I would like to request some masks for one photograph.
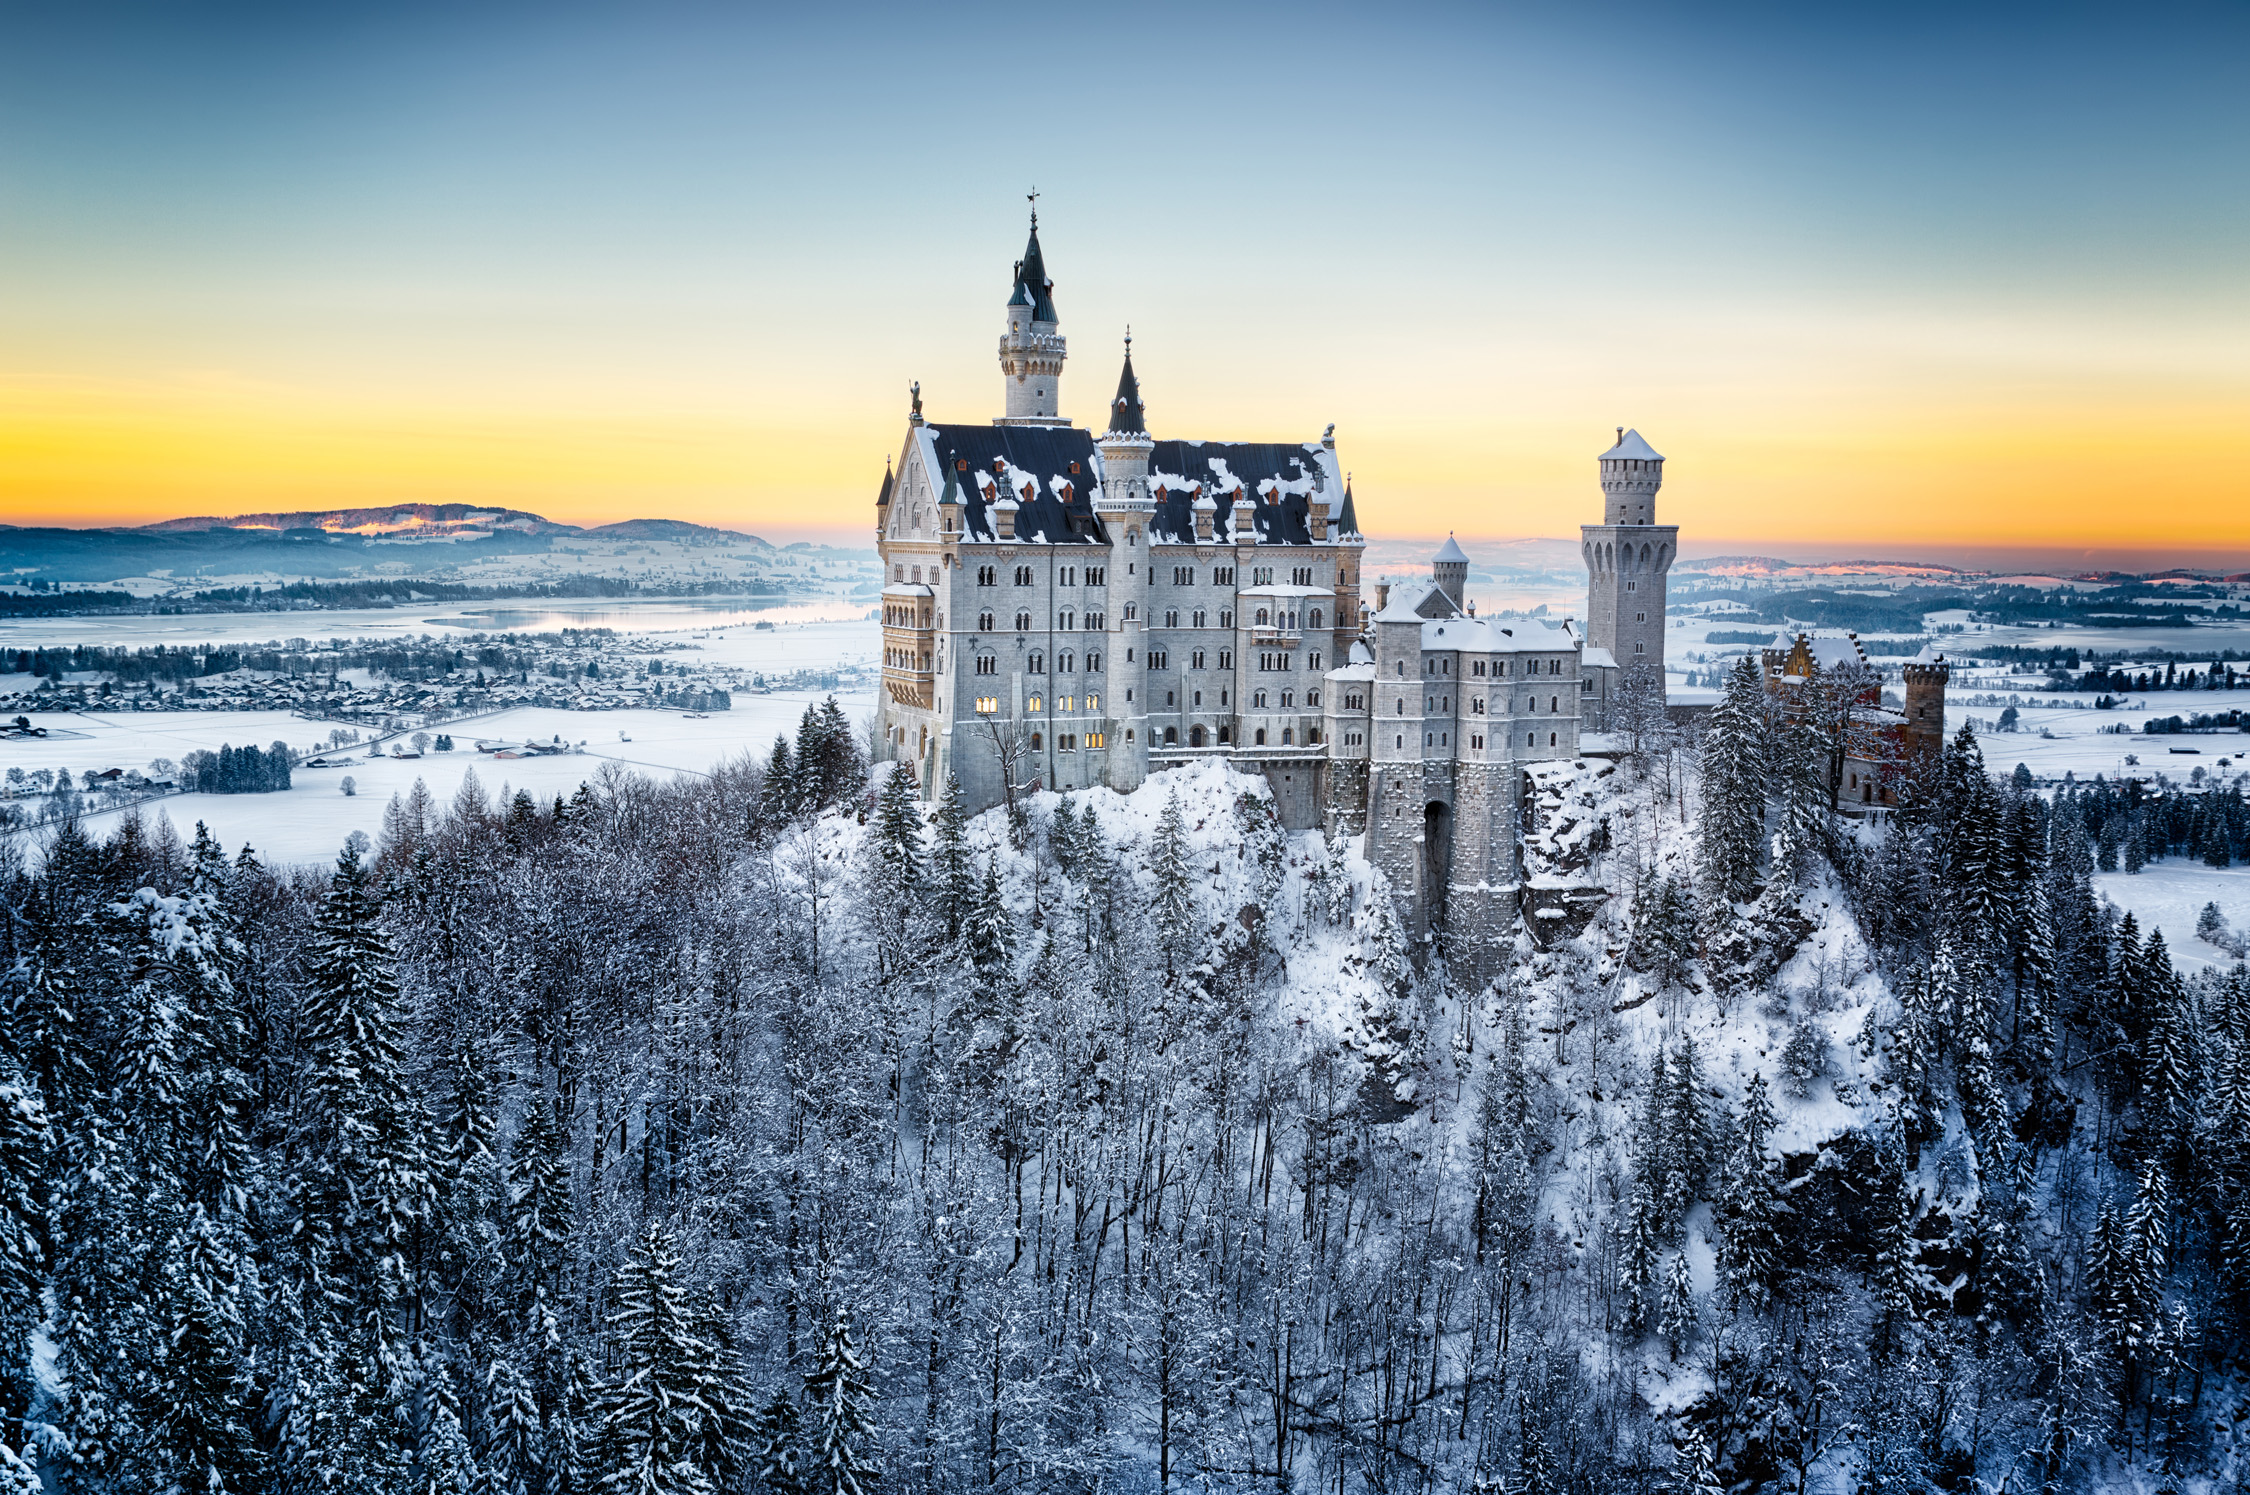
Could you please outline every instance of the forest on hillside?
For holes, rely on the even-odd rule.
[[[1403,931],[1389,891],[1351,843],[1283,831],[1260,782],[1213,763],[1158,776],[1134,794],[1037,795],[973,818],[950,783],[925,802],[908,769],[868,763],[833,702],[767,755],[661,785],[610,767],[567,800],[405,797],[326,869],[290,869],[134,818],[103,839],[70,824],[6,866],[0,1100],[0,1482],[13,1491],[521,1495],[1048,1491],[2003,1491],[2237,1488],[2250,1320],[2250,973],[2186,974],[2090,881],[2121,846],[2173,847],[2170,813],[2093,785],[2042,794],[1989,773],[1965,732],[1879,824],[1829,815],[1824,744],[1768,703],[1751,670],[1691,744],[1653,728],[1623,764],[1561,765],[1548,803],[1599,818],[1598,835],[1541,831],[1533,854],[1575,846],[1611,896],[1580,933],[1507,944],[1496,981],[1469,988]]]

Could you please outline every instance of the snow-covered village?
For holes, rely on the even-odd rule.
[[[2250,525],[2239,448],[2250,366],[2241,215],[2222,208],[2250,108],[2191,79],[2250,40],[2240,13],[1682,15],[1523,10],[919,13],[879,4],[781,17],[762,8],[20,17],[0,58],[0,188],[23,222],[0,269],[0,1495],[2220,1495],[2250,1489]]]

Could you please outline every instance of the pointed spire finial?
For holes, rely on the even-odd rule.
[[[1027,195],[1027,200],[1031,205],[1031,226],[1036,229],[1037,221],[1036,202],[1041,195],[1035,185]]]

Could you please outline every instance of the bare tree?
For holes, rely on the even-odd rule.
[[[1042,784],[1023,724],[1019,719],[1010,718],[1004,723],[997,715],[984,717],[984,726],[992,742],[995,758],[1000,768],[1001,786],[1013,843],[1019,850],[1025,845],[1029,827],[1028,816],[1018,801],[1018,794],[1036,792]]]

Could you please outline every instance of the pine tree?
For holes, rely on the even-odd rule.
[[[1909,1328],[1920,1319],[1917,1279],[1919,1255],[1912,1227],[1918,1212],[1918,1197],[1904,1168],[1903,1142],[1889,1184],[1890,1201],[1877,1200],[1873,1257],[1874,1288],[1881,1313],[1876,1347],[1879,1362],[1904,1345]]]
[[[716,1488],[705,1462],[704,1427],[710,1411],[703,1394],[713,1369],[711,1347],[691,1333],[687,1290],[679,1280],[679,1260],[670,1233],[662,1224],[650,1224],[617,1274],[613,1294],[618,1308],[608,1316],[618,1374],[599,1398],[599,1470],[594,1487],[618,1495],[704,1495]]]
[[[1663,1289],[1659,1315],[1658,1332],[1666,1341],[1672,1358],[1676,1360],[1684,1346],[1696,1334],[1699,1317],[1686,1254],[1683,1250],[1673,1253]]]
[[[803,1487],[814,1495],[863,1495],[873,1489],[878,1473],[867,1457],[874,1432],[872,1389],[869,1376],[851,1337],[849,1312],[839,1308],[821,1344],[816,1366],[806,1381],[806,1400],[813,1413],[814,1444]]]
[[[1767,1145],[1774,1119],[1762,1077],[1754,1074],[1747,1088],[1736,1139],[1727,1164],[1724,1197],[1719,1213],[1721,1266],[1731,1299],[1762,1308],[1778,1281],[1782,1246],[1780,1219],[1786,1207],[1778,1163],[1767,1156]]]
[[[959,938],[963,931],[963,924],[976,894],[976,884],[967,836],[969,820],[965,795],[957,775],[949,774],[937,813],[931,867],[936,896],[936,912],[947,939]]]
[[[768,828],[786,825],[798,813],[802,788],[799,770],[786,735],[778,735],[767,761],[759,799],[758,818]]]
[[[1623,1227],[1622,1272],[1627,1328],[1637,1331],[1646,1327],[1657,1309],[1657,1266],[1661,1259],[1663,1230],[1656,1198],[1646,1174],[1646,1164],[1636,1170],[1634,1189]]]
[[[2161,1165],[2152,1159],[2143,1166],[2133,1202],[2124,1220],[2118,1285],[2124,1345],[2136,1358],[2149,1354],[2161,1328],[2162,1295],[2169,1269],[2171,1216],[2168,1181]]]
[[[47,1183],[53,1167],[55,1136],[36,1085],[18,1066],[10,1046],[0,1044],[0,1416],[6,1429],[18,1427],[31,1406],[30,1346],[43,1312],[39,1294],[46,1278],[45,1252],[42,1243],[47,1207]]]
[[[1168,794],[1151,842],[1149,868],[1154,885],[1151,895],[1151,932],[1167,978],[1175,978],[1194,961],[1200,942],[1193,890],[1188,865],[1184,815],[1176,792]]]
[[[357,850],[349,845],[340,857],[316,926],[310,988],[300,1020],[304,1052],[303,1117],[295,1146],[297,1233],[304,1301],[315,1325],[308,1340],[330,1356],[328,1372],[342,1385],[344,1427],[330,1438],[333,1452],[376,1468],[400,1459],[398,1403],[407,1395],[410,1353],[403,1340],[404,1308],[418,1290],[408,1248],[428,1215],[430,1176],[421,1141],[428,1128],[403,1073],[404,1018],[387,941],[376,926],[379,905]]]
[[[1727,1495],[1727,1488],[1718,1475],[1715,1456],[1709,1434],[1699,1422],[1685,1421],[1674,1434],[1673,1488],[1680,1495]]]
[[[890,765],[883,776],[872,821],[872,837],[886,887],[893,897],[904,897],[920,890],[924,882],[923,827],[918,786],[912,764],[901,762]]]
[[[1744,901],[1755,893],[1766,795],[1766,769],[1763,751],[1765,695],[1760,666],[1748,655],[1728,674],[1720,703],[1711,715],[1701,749],[1703,803],[1700,826],[1701,877],[1710,900],[1721,905]]]
[[[1561,1487],[1555,1476],[1552,1457],[1542,1431],[1534,1422],[1528,1411],[1519,1412],[1519,1432],[1517,1466],[1517,1482],[1512,1495],[1561,1495]]]
[[[809,1495],[803,1472],[802,1427],[796,1404],[786,1392],[777,1391],[759,1415],[754,1434],[753,1472],[764,1495]]]

